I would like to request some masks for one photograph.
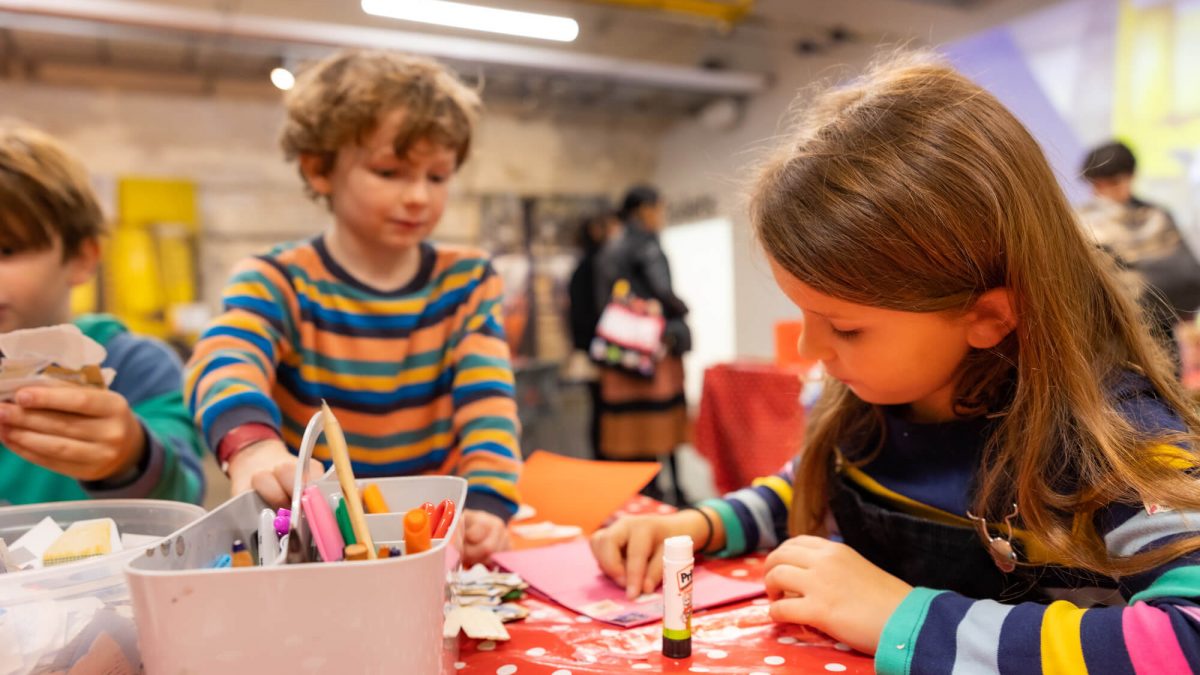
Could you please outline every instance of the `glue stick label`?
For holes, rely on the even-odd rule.
[[[665,576],[669,581],[664,588],[664,616],[663,621],[664,637],[677,640],[691,638],[692,594],[692,584],[694,568],[693,563],[689,563],[684,567],[669,571],[670,576]]]

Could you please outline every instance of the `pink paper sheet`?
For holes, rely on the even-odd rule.
[[[499,565],[518,574],[533,587],[553,600],[572,610],[598,620],[624,627],[632,627],[660,620],[662,616],[662,598],[660,590],[629,601],[624,590],[602,573],[592,554],[587,540],[579,539],[566,543],[538,548],[497,553],[491,558]],[[700,610],[762,595],[765,589],[761,583],[731,579],[696,567],[693,585],[693,609]]]

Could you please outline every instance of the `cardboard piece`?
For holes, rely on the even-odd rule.
[[[530,524],[546,521],[558,526],[578,526],[584,535],[590,535],[613,513],[656,477],[661,467],[658,462],[623,462],[586,460],[562,456],[544,451],[536,451],[525,462],[518,485],[523,502],[533,507],[537,515],[521,523]]]

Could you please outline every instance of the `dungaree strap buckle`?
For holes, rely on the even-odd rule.
[[[1018,506],[1014,503],[1011,513],[1004,518],[1004,522],[1007,529],[1007,537],[991,536],[987,528],[986,518],[975,516],[968,510],[967,517],[975,523],[982,540],[997,567],[1003,572],[1010,573],[1015,570],[1018,560],[1016,552],[1012,545],[1013,531],[1012,520],[1018,515]]]

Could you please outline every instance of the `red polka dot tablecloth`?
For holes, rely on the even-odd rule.
[[[550,601],[529,594],[521,603],[530,611],[527,619],[505,625],[512,638],[506,642],[478,641],[460,637],[453,669],[458,673],[498,675],[531,674],[574,675],[600,673],[633,673],[644,672],[767,675],[786,673],[873,673],[873,660],[813,630],[792,624],[777,624],[770,619],[765,597],[696,613],[693,618],[692,657],[680,660],[667,659],[661,655],[661,622],[625,630],[577,614]],[[704,560],[701,564],[712,572],[742,579],[762,579],[764,566],[762,555],[732,560]],[[674,509],[644,498],[635,498],[620,511],[626,513],[670,512]]]

